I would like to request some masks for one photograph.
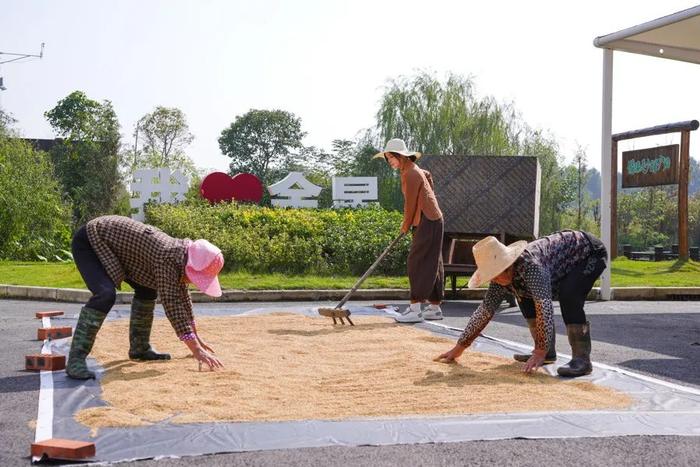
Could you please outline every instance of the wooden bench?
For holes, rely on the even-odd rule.
[[[472,247],[478,240],[464,240],[454,238],[450,240],[444,263],[445,278],[450,278],[452,294],[451,292],[451,298],[456,298],[457,290],[457,276],[471,276],[477,268],[471,251]],[[466,283],[458,289],[462,289],[468,284]]]

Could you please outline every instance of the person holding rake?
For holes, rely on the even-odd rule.
[[[391,167],[400,171],[401,179],[401,187],[404,199],[404,212],[401,232],[406,233],[413,228],[413,236],[407,261],[407,265],[410,287],[410,306],[399,316],[394,319],[402,323],[413,323],[428,320],[440,320],[444,318],[440,306],[444,297],[444,271],[442,259],[442,249],[444,229],[443,217],[434,192],[431,174],[416,165],[415,161],[421,157],[421,153],[408,150],[403,140],[395,138],[387,142],[384,150],[372,158],[384,158]],[[422,311],[421,304],[429,301],[428,307]]]

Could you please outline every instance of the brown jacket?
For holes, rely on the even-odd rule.
[[[438,205],[436,197],[433,190],[433,185],[432,178],[429,172],[420,168],[410,160],[406,160],[401,169],[401,186],[404,197],[404,219],[401,227],[402,231],[408,231],[411,226],[416,226],[420,223],[421,213],[431,220],[437,220],[442,218],[442,213]]]
[[[186,253],[189,240],[173,238],[156,228],[123,216],[104,216],[91,220],[86,226],[87,234],[91,245],[105,269],[117,288],[126,279],[157,291],[167,316],[178,336],[192,331],[191,324],[193,320],[192,305],[187,285],[183,280],[185,276],[184,271],[187,259]]]

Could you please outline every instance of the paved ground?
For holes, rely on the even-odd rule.
[[[625,437],[566,440],[514,440],[374,447],[337,447],[255,452],[129,463],[136,466],[243,465],[259,466],[312,465],[496,465],[595,465],[700,466],[700,437],[659,437],[633,436]],[[586,305],[592,327],[594,360],[628,369],[688,386],[700,387],[700,302],[599,302]],[[31,318],[36,310],[57,309],[76,314],[80,305],[40,302],[0,300],[0,330],[5,339],[0,359],[0,466],[28,465],[28,451],[34,432],[29,423],[36,418],[39,383],[38,375],[21,371],[24,355],[37,352],[41,346],[34,340],[39,322]],[[501,311],[484,332],[492,336],[524,343],[530,343],[529,333],[517,309],[509,308]],[[445,305],[445,324],[462,328],[478,302],[452,302]],[[245,308],[303,306],[299,303],[249,304],[200,304],[194,309],[209,307]],[[564,353],[569,353],[563,324],[557,316],[557,349]]]

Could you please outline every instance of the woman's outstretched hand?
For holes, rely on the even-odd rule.
[[[219,361],[217,357],[200,346],[198,346],[193,352],[193,356],[199,363],[199,368],[201,372],[202,364],[205,364],[209,367],[210,371],[215,371],[216,369],[223,368],[223,364]]]
[[[214,354],[216,353],[211,346],[210,346],[197,335],[197,339],[201,347],[208,352],[212,354]]]
[[[434,361],[442,363],[453,363],[456,359],[460,357],[466,348],[460,344],[456,344],[450,351],[444,353],[433,359]]]
[[[188,340],[184,341],[194,357],[198,362],[200,372],[203,364],[207,365],[211,371],[213,371],[223,367],[223,365],[220,361],[211,351],[203,347],[200,343],[199,338],[195,340]]]
[[[536,371],[539,367],[543,365],[545,360],[546,352],[545,350],[534,349],[531,356],[526,363],[524,367],[523,371],[528,374]]]

